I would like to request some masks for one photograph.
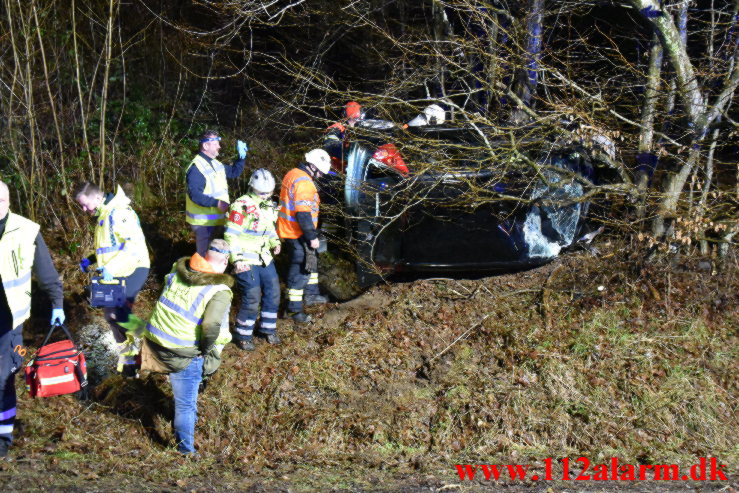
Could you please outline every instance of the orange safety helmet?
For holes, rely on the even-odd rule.
[[[348,101],[350,102],[346,103],[345,110],[346,117],[350,119],[361,119],[361,106],[358,102],[352,101]]]
[[[372,157],[374,159],[396,170],[404,176],[408,176],[409,171],[396,146],[392,142],[381,146],[376,150]]]

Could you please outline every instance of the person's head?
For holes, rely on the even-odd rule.
[[[305,160],[312,172],[313,176],[318,177],[329,173],[331,166],[331,162],[330,157],[326,151],[322,149],[314,149],[305,154]]]
[[[8,186],[4,182],[0,181],[0,220],[5,219],[9,211],[9,190]]]
[[[89,182],[84,182],[76,187],[74,197],[76,201],[86,213],[93,215],[96,213],[103,201],[104,195],[100,188],[96,185]]]
[[[229,256],[231,251],[229,244],[225,239],[213,239],[209,245],[205,258],[216,273],[224,273],[228,265]]]
[[[351,119],[361,119],[362,115],[361,106],[358,102],[352,101],[346,102],[345,111],[346,118]]]
[[[200,151],[207,156],[212,159],[217,157],[219,153],[220,149],[220,142],[221,138],[216,131],[210,130],[205,130],[201,135],[199,140],[200,146]]]
[[[275,180],[272,174],[266,168],[259,168],[250,176],[249,185],[250,189],[263,200],[268,198],[273,194],[275,186]]]

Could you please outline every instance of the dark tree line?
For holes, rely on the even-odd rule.
[[[193,148],[193,134],[208,125],[250,136],[275,149],[320,144],[321,134],[347,100],[359,100],[379,118],[405,122],[431,101],[445,104],[452,126],[469,126],[479,131],[479,140],[469,152],[480,156],[480,164],[504,173],[515,167],[535,178],[540,171],[521,145],[528,139],[541,139],[557,146],[577,143],[596,156],[605,179],[589,185],[588,196],[611,205],[601,219],[637,234],[649,245],[698,242],[706,254],[714,243],[725,252],[737,231],[738,180],[735,96],[739,78],[737,63],[739,0],[630,0],[626,2],[589,1],[363,0],[347,3],[297,0],[160,2],[80,1],[63,2],[3,0],[0,82],[0,162],[4,179],[12,184],[16,206],[32,217],[65,199],[74,180],[91,177],[102,184],[124,181],[147,185],[157,196],[180,197],[182,167]],[[455,166],[449,151],[406,136],[399,145],[415,166]],[[506,197],[484,194],[478,200],[500,200]]]

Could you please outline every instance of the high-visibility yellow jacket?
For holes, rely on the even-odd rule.
[[[298,168],[293,168],[283,179],[281,188],[279,210],[277,224],[277,232],[280,238],[291,239],[298,239],[303,233],[295,217],[295,212],[310,212],[314,227],[318,227],[318,217],[320,201],[316,187],[309,174]]]
[[[171,349],[199,347],[203,335],[202,330],[203,317],[208,303],[217,292],[226,291],[232,296],[230,288],[225,284],[198,284],[188,283],[178,271],[184,268],[179,261],[173,272],[165,276],[165,287],[155,307],[145,332],[144,336],[160,346]],[[216,346],[223,346],[231,340],[228,320],[229,310],[226,310],[221,321],[220,331],[215,341]]]
[[[115,196],[106,204],[101,205],[98,212],[95,234],[95,251],[98,267],[105,267],[114,277],[125,277],[131,275],[137,267],[150,267],[149,254],[137,214],[133,210],[130,206],[130,201],[119,185]]]
[[[202,173],[206,181],[203,193],[209,197],[229,203],[228,185],[224,165],[215,158],[211,159],[210,163],[198,153],[185,171],[187,172],[192,166],[196,166],[198,170]],[[197,204],[191,200],[189,194],[186,195],[186,222],[193,225],[214,226],[221,226],[225,224],[225,215],[216,207],[204,207]]]
[[[31,301],[31,280],[35,251],[35,241],[40,229],[39,225],[19,215],[9,212],[4,233],[0,239],[0,275],[8,304],[12,313],[13,323],[12,327],[17,327],[30,317]]]
[[[231,262],[243,261],[251,265],[262,265],[267,266],[273,260],[271,250],[280,244],[276,231],[277,211],[272,199],[261,200],[257,194],[249,193],[239,198],[231,204],[224,237],[231,247]]]

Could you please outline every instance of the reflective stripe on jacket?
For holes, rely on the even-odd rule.
[[[284,177],[281,188],[279,210],[277,224],[277,232],[280,238],[293,239],[299,238],[303,233],[295,216],[295,212],[310,212],[313,221],[314,227],[318,227],[318,217],[320,201],[314,182],[306,172],[298,168],[294,168]]]
[[[185,171],[187,172],[193,164],[201,172],[205,179],[205,185],[203,193],[209,197],[229,203],[228,186],[224,165],[214,158],[209,162],[198,153]],[[186,223],[194,225],[217,226],[221,226],[225,224],[225,215],[216,207],[204,207],[197,204],[191,200],[189,193],[186,196]]]
[[[119,185],[115,196],[106,204],[102,204],[99,209],[94,236],[95,242],[95,253],[99,267],[105,267],[114,277],[126,277],[132,274],[136,268],[150,266],[149,253],[137,214],[130,206],[130,200]]]
[[[0,274],[8,305],[12,314],[12,328],[17,327],[30,317],[31,303],[31,280],[35,251],[35,241],[40,229],[39,225],[19,215],[9,212],[4,233],[0,239]]]
[[[209,301],[217,292],[230,289],[225,285],[190,285],[181,281],[178,274],[174,272],[165,276],[165,288],[157,303],[144,333],[145,337],[165,348],[182,348],[198,346],[202,332],[202,318]],[[225,312],[216,344],[224,345],[231,340],[228,321],[228,311]]]
[[[243,261],[251,265],[262,265],[267,266],[273,260],[271,250],[279,244],[279,239],[276,232],[277,212],[273,199],[261,200],[256,194],[250,193],[239,198],[231,205],[225,230],[224,237],[231,247],[231,262]]]

